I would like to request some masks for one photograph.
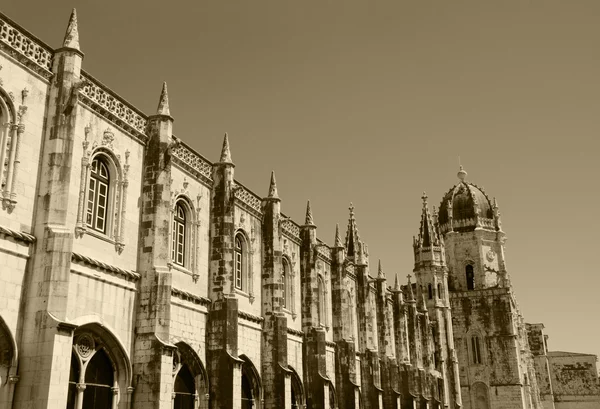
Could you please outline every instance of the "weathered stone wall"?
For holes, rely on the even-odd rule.
[[[557,408],[564,407],[574,408],[587,407],[591,407],[595,408],[600,407],[600,387],[596,362],[597,360],[596,356],[591,355],[563,352],[549,352],[548,356],[552,386]],[[564,406],[568,402],[570,406]],[[591,402],[595,402],[595,407]]]

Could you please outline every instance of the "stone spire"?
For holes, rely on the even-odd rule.
[[[335,247],[338,248],[342,248],[344,247],[342,243],[339,231],[339,224],[336,223],[335,242]]]
[[[385,279],[385,274],[383,272],[381,264],[381,260],[379,260],[378,263],[378,279]]]
[[[395,276],[394,289],[395,291],[399,291],[400,290],[400,286],[398,278],[398,274],[396,272]]]
[[[77,15],[76,10],[77,9],[73,8],[65,35],[63,43],[63,47],[73,49],[80,51],[79,37],[78,30]]]
[[[427,304],[425,296],[425,293],[422,287],[423,286],[421,286],[417,284],[417,296],[418,300],[417,301],[419,310],[423,312],[427,312]]]
[[[170,116],[169,101],[168,97],[167,84],[166,82],[163,82],[163,85],[158,105],[157,110],[157,115],[159,115]]]
[[[274,171],[271,172],[271,177],[268,197],[271,198],[275,199],[279,199],[278,194],[278,193]]]
[[[434,245],[439,245],[439,240],[437,236],[435,228],[429,212],[428,202],[427,201],[428,197],[424,191],[422,197],[423,203],[419,234],[417,240],[415,240],[415,248],[428,248]]]
[[[223,143],[222,150],[219,162],[224,163],[232,163],[231,155],[230,150],[228,138],[228,134],[226,133],[225,132]]]
[[[345,243],[347,254],[352,257],[361,245],[358,229],[355,218],[354,211],[354,207],[351,202],[349,208],[350,212],[346,237]]]
[[[310,205],[310,201],[307,201],[307,207],[306,212],[305,225],[312,226],[314,226],[314,223],[311,209]]]

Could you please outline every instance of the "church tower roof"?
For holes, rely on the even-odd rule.
[[[360,237],[358,229],[355,218],[354,209],[354,205],[350,202],[349,212],[350,210],[348,225],[345,242],[346,251],[348,256],[352,257],[359,248],[360,244]]]
[[[441,233],[444,234],[449,231],[466,232],[481,228],[495,230],[493,207],[490,198],[485,194],[484,189],[472,183],[466,181],[467,173],[462,166],[457,174],[459,182],[444,195],[439,207],[438,220]]]

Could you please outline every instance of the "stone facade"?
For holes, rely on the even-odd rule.
[[[424,195],[419,234],[414,243],[414,283],[388,285],[381,263],[372,269],[367,245],[361,238],[352,205],[344,241],[337,227],[331,246],[319,238],[310,202],[301,225],[283,214],[274,173],[265,196],[259,196],[235,180],[235,168],[227,134],[218,162],[211,162],[174,136],[166,83],[162,89],[156,114],[147,116],[84,71],[76,14],[73,10],[62,47],[54,50],[0,13],[0,161],[1,167],[0,255],[0,408],[178,408],[311,408],[483,408],[600,407],[597,372],[593,355],[547,353],[539,324],[526,326],[519,312],[503,257],[504,238],[497,206],[464,178],[445,197],[439,211],[431,213]]]

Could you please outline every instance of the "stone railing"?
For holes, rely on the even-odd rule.
[[[197,176],[202,176],[208,180],[206,181],[212,182],[212,164],[202,156],[195,152],[185,144],[179,141],[178,145],[171,150],[171,154],[182,164],[190,171]]]
[[[262,213],[261,204],[261,200],[260,198],[238,182],[236,182],[236,189],[234,194],[236,199],[247,206],[249,209],[255,212],[259,215],[263,214]]]
[[[7,17],[0,13],[0,43],[7,46],[13,56],[22,62],[26,63],[29,67],[34,69],[43,76],[48,78],[52,75],[51,71],[53,54],[53,50],[45,44],[26,31],[13,22]]]
[[[82,70],[81,75],[86,82],[80,92],[83,102],[110,120],[123,129],[132,133],[144,141],[147,122],[146,116],[132,105],[119,96],[88,73]]]
[[[298,225],[290,219],[286,219],[282,224],[282,229],[283,233],[287,235],[291,238],[296,239],[298,242],[300,239],[300,229]]]

